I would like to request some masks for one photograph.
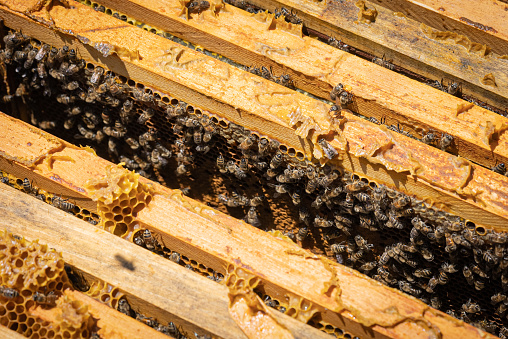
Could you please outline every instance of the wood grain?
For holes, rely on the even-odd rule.
[[[0,325],[0,336],[1,338],[10,339],[22,339],[27,338],[21,334],[14,331],[2,325]]]
[[[359,9],[356,5],[357,0],[331,1],[261,0],[253,0],[249,2],[274,12],[276,8],[284,7],[295,11],[304,22],[305,26],[329,36],[334,36],[346,43],[355,46],[370,54],[380,57],[384,55],[387,60],[393,59],[395,64],[427,78],[440,80],[442,78],[462,82],[464,90],[482,100],[502,108],[507,106],[508,78],[506,71],[508,65],[505,61],[491,56],[483,57],[478,53],[470,52],[460,45],[431,39],[421,30],[421,23],[378,5],[365,0],[366,7],[377,10],[378,14],[374,23],[368,24],[359,22]],[[492,72],[504,79],[502,86],[495,87],[483,85],[480,80],[483,76]]]
[[[215,15],[210,11],[206,11],[199,15],[194,15],[188,20],[181,16],[180,2],[176,0],[163,2],[152,0],[145,1],[137,0],[120,1],[114,0],[105,0],[100,3],[169,32],[174,32],[177,36],[225,56],[244,65],[262,65],[274,68],[274,73],[278,75],[285,73],[290,74],[297,87],[318,96],[330,100],[329,93],[336,84],[341,83],[350,85],[355,96],[354,109],[360,114],[380,120],[385,119],[388,125],[399,125],[419,138],[431,129],[440,134],[448,133],[453,136],[457,142],[457,153],[487,167],[492,167],[497,162],[508,162],[508,138],[502,138],[494,147],[481,142],[481,125],[488,121],[508,122],[497,114],[476,106],[457,117],[457,107],[467,102],[414,80],[306,36],[302,37],[280,28],[268,29],[273,26],[273,20],[265,14],[252,15],[235,7],[227,5],[225,10]],[[477,60],[474,67],[483,67],[484,60]],[[478,148],[484,149],[478,154]],[[471,149],[470,144],[476,145]],[[491,73],[490,69],[484,73]]]
[[[371,1],[396,12],[400,12],[410,18],[442,31],[448,31],[457,32],[468,37],[473,41],[488,45],[493,51],[501,56],[508,55],[508,27],[505,22],[508,22],[508,4],[500,1],[486,1],[476,0],[468,1],[452,0],[448,1],[430,0],[373,0]]]
[[[227,288],[150,252],[134,244],[94,227],[89,224],[23,193],[5,185],[0,185],[0,210],[2,214],[0,227],[31,240],[37,239],[62,253],[65,261],[89,274],[120,288],[124,291],[144,300],[149,303],[196,325],[211,334],[225,338],[246,338],[243,333],[229,315],[228,306]],[[307,339],[314,338],[329,338],[326,334],[280,313],[276,319],[283,319],[283,324],[287,326],[295,338]],[[135,268],[134,272],[126,268],[116,259],[115,255],[120,255],[133,264]]]

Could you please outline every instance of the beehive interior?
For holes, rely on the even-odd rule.
[[[506,250],[507,235],[476,226],[471,222],[432,207],[422,201],[330,165],[320,166],[304,159],[303,155],[277,141],[264,136],[262,131],[250,131],[210,113],[203,107],[194,107],[166,93],[160,93],[76,57],[75,53],[64,48],[57,50],[17,32],[5,30],[0,58],[9,86],[2,87],[0,109],[25,120],[69,142],[93,147],[99,155],[171,188],[179,188],[188,196],[267,231],[276,229],[289,236],[303,247],[335,259],[380,281],[414,296],[434,307],[485,330],[499,335],[506,330],[508,301],[505,295],[508,285]],[[330,332],[345,335],[342,330],[317,324],[318,316],[309,322]],[[140,234],[129,233],[129,239],[148,248]],[[126,228],[115,227],[116,235],[125,235],[130,230],[126,221]],[[112,216],[125,217],[123,209],[133,206],[121,206]],[[97,217],[83,214],[84,220],[100,221]],[[21,178],[9,183],[24,187]],[[284,301],[279,301],[275,307],[280,310]],[[215,275],[206,268],[207,275]]]

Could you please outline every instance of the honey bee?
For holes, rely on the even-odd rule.
[[[492,172],[493,171],[502,175],[504,175],[506,172],[506,168],[504,163],[500,163],[492,167]]]
[[[82,292],[87,292],[90,288],[90,286],[86,280],[81,273],[78,272],[73,269],[71,265],[65,264],[64,268],[67,275],[73,286],[73,287]]]
[[[56,207],[65,211],[69,211],[73,210],[76,206],[72,203],[67,200],[69,199],[62,199],[61,197],[57,196],[53,196],[51,199],[51,204]]]
[[[327,41],[329,45],[330,45],[341,50],[348,52],[350,51],[349,45],[348,45],[344,43],[340,40],[335,39],[337,38],[331,37]]]
[[[481,270],[479,266],[475,264],[471,264],[470,267],[473,272],[483,278],[488,278],[489,276],[482,270]]]
[[[168,162],[165,158],[161,156],[160,151],[158,148],[156,148],[152,150],[150,159],[154,167],[154,168],[161,169],[165,166],[166,166]]]
[[[248,223],[255,227],[259,228],[261,225],[261,223],[257,213],[255,207],[250,207],[244,220]]]
[[[476,303],[472,302],[470,298],[465,304],[463,304],[461,308],[464,312],[469,313],[478,313],[481,311],[480,306]]]
[[[410,283],[400,280],[399,281],[399,289],[402,290],[402,291],[417,297],[422,293],[422,291],[417,289],[413,288]]]
[[[467,281],[469,285],[473,285],[474,283],[473,273],[470,268],[466,265],[464,265],[463,268],[463,274]]]
[[[432,270],[428,268],[423,268],[425,269],[416,269],[413,273],[413,275],[419,278],[429,278],[432,274]]]
[[[35,59],[36,53],[37,55],[37,50],[33,49],[28,52],[27,57],[24,63],[24,68],[26,69],[30,69],[32,66]]]
[[[393,71],[395,67],[391,62],[391,59],[390,61],[386,60],[384,55],[383,54],[382,58],[374,57],[372,60],[372,62],[380,66],[388,69]]]
[[[352,254],[349,258],[349,259],[354,265],[357,261],[361,260],[364,254],[364,251],[362,250],[358,250],[358,251]]]
[[[444,285],[448,282],[449,279],[448,276],[444,270],[439,270],[438,281],[439,284]]]
[[[507,299],[506,295],[503,294],[499,292],[491,296],[491,304],[495,305],[499,303],[503,302]]]
[[[169,259],[173,262],[178,264],[179,262],[180,264],[181,256],[178,252],[172,252],[170,256],[169,255]]]
[[[271,160],[270,163],[270,167],[271,169],[275,169],[279,167],[282,163],[283,159],[283,156],[281,152],[279,150]]]
[[[436,309],[440,309],[442,305],[442,304],[439,298],[437,297],[432,297],[430,301],[431,307],[435,308]]]
[[[187,6],[189,13],[201,13],[201,12],[206,10],[210,7],[210,3],[208,1],[204,0],[199,0],[197,1],[191,1],[191,2],[187,4]]]
[[[354,238],[355,242],[358,247],[359,248],[366,251],[371,251],[374,246],[373,244],[369,244],[362,236],[358,235],[357,234]]]
[[[52,291],[47,294],[44,294],[39,292],[35,292],[32,297],[33,300],[38,303],[44,305],[48,305],[53,306],[56,304],[56,300],[60,297],[57,295]]]
[[[134,150],[140,149],[139,148],[140,145],[139,145],[138,141],[131,137],[129,137],[125,139],[125,141],[130,148]]]
[[[144,243],[146,248],[151,251],[154,252],[158,251],[161,247],[159,243],[154,237],[151,231],[147,229],[145,229],[142,234]]]
[[[372,261],[370,262],[369,262],[362,264],[363,265],[359,267],[359,270],[365,273],[372,271],[377,265],[377,263],[376,261]]]
[[[344,90],[344,86],[340,83],[334,87],[330,93],[330,97],[332,101],[335,101],[340,93]]]
[[[331,221],[324,218],[320,216],[316,216],[314,220],[314,223],[316,227],[330,227],[334,226],[334,223]]]
[[[301,202],[300,188],[296,188],[291,195],[292,201],[294,205],[299,205]]]
[[[141,322],[150,327],[155,328],[158,326],[158,323],[155,319],[151,317],[147,317],[139,313],[135,312],[135,316],[136,320]]]
[[[268,139],[264,138],[261,138],[258,143],[258,151],[260,155],[264,155],[269,145],[269,143]]]
[[[461,89],[462,87],[460,83],[454,82],[450,82],[447,87],[446,90],[448,93],[454,96],[460,97],[461,95]]]
[[[304,226],[305,227],[300,227],[296,235],[296,237],[297,241],[302,242],[304,241],[307,236],[309,231],[308,227]]]
[[[117,310],[122,313],[130,317],[133,317],[135,314],[127,300],[124,298],[123,298],[118,301],[118,303]]]
[[[322,138],[318,140],[318,142],[322,149],[328,159],[332,159],[339,154],[338,153],[324,138]]]
[[[153,109],[149,108],[147,109],[142,111],[142,113],[139,117],[137,122],[142,125],[144,124],[151,118],[155,115],[155,111]]]
[[[424,134],[421,140],[423,143],[427,144],[431,144],[435,139],[435,134],[431,132],[427,132],[429,133]]]
[[[53,129],[56,127],[56,122],[52,121],[40,121],[38,124],[39,128],[46,130]]]
[[[255,134],[251,134],[240,143],[238,147],[242,150],[245,151],[247,150],[253,145],[257,142],[257,137]],[[265,138],[264,140],[266,140]]]
[[[492,254],[489,250],[487,250],[483,252],[483,256],[482,256],[485,263],[490,266],[494,266],[498,262],[498,258]]]
[[[31,181],[27,178],[24,178],[23,181],[23,185],[22,183],[23,190],[27,193],[31,194],[35,194],[37,191],[37,190],[33,185]]]
[[[237,199],[229,198],[227,194],[219,194],[218,198],[219,202],[229,207],[236,207],[240,206],[239,202]]]
[[[450,135],[445,133],[445,134],[442,135],[439,142],[439,146],[442,151],[446,151],[451,145],[454,139],[453,136]]]
[[[428,261],[432,261],[434,260],[434,256],[433,254],[428,248],[424,247],[420,247],[419,250],[423,258]]]
[[[367,188],[368,185],[364,182],[360,180],[356,180],[350,184],[346,185],[345,188],[346,191],[352,193],[361,191]]]
[[[433,277],[429,279],[429,282],[427,286],[426,291],[429,293],[433,293],[438,283],[438,279],[434,277]]]
[[[4,286],[0,286],[0,294],[4,297],[10,299],[17,297],[19,294],[17,290]]]
[[[481,289],[485,288],[485,282],[483,280],[479,280],[479,279],[474,281],[474,286],[476,290],[483,290]]]
[[[177,168],[175,172],[176,172],[176,175],[179,176],[184,175],[187,171],[187,169],[184,164],[179,164]]]
[[[90,83],[93,85],[97,85],[99,82],[101,78],[104,73],[104,68],[100,66],[97,66],[93,71],[93,73],[90,79]]]
[[[275,300],[271,299],[269,295],[265,296],[264,300],[263,300],[266,305],[273,308],[277,308],[279,305],[279,303]]]
[[[388,222],[384,225],[387,227],[399,229],[403,229],[404,227],[404,226],[397,218],[394,214],[390,213],[389,215]]]
[[[409,197],[405,195],[400,195],[392,202],[392,206],[396,209],[401,209],[408,205],[411,201]]]

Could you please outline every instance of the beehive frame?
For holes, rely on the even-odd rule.
[[[449,208],[453,212],[463,216],[472,221],[476,222],[477,227],[485,229],[493,225],[498,225],[498,230],[504,225],[505,219],[502,210],[503,206],[499,204],[501,198],[499,194],[496,196],[490,192],[492,192],[505,186],[504,180],[501,176],[493,175],[481,167],[472,164],[466,161],[460,160],[452,160],[452,163],[455,162],[454,166],[456,170],[453,170],[459,183],[458,186],[453,185],[451,190],[445,183],[443,189],[436,189],[435,177],[430,176],[428,170],[422,171],[417,170],[422,167],[421,166],[423,160],[421,158],[417,159],[415,164],[413,157],[413,154],[417,154],[415,150],[424,150],[425,153],[430,153],[429,162],[433,162],[440,157],[446,158],[450,155],[445,155],[426,146],[422,146],[396,134],[392,136],[392,133],[387,131],[382,134],[377,135],[379,143],[383,144],[382,138],[387,135],[394,140],[396,140],[396,144],[403,144],[410,148],[414,147],[415,153],[406,153],[409,164],[402,162],[402,166],[393,162],[384,162],[383,165],[393,169],[395,165],[399,165],[398,169],[409,171],[415,184],[411,185],[406,183],[405,191],[413,193],[417,192],[416,195],[422,196],[426,196],[428,192],[435,192],[434,198],[445,194],[450,200],[450,204],[447,200],[444,204],[442,199],[440,207]],[[360,169],[366,172],[365,174],[371,177],[374,175],[379,183],[379,181],[393,184],[393,177],[392,173],[388,179],[386,175],[380,175],[374,171],[370,171],[368,167],[367,172],[363,166],[354,166],[358,163],[361,164],[363,160],[359,160],[355,158],[351,161],[350,158],[343,161],[342,166],[345,162],[346,169],[352,168],[356,171]],[[278,136],[279,140],[283,141],[287,145],[283,145],[289,153],[294,153],[296,156],[299,149],[297,141],[291,143],[291,128],[284,127],[287,132],[288,133],[282,132],[271,134]],[[238,116],[233,114],[229,116],[225,115],[228,119],[236,122],[240,122],[244,125],[248,126],[250,120],[251,126],[256,126],[252,117],[250,110],[241,113],[247,113],[247,116]],[[319,154],[319,147],[315,144],[317,140],[313,140],[310,137],[310,141],[302,151],[301,156],[309,155],[312,148],[316,157],[323,157],[323,154]],[[348,141],[350,146],[355,145],[353,141],[358,134],[358,130],[353,128],[353,132],[344,127],[343,134]],[[292,119],[289,122],[291,126],[295,124],[292,122],[301,123],[306,121],[298,120],[299,119],[305,119],[306,115],[296,116],[293,111]],[[348,126],[355,126],[354,123],[357,118],[344,112],[344,117],[346,117]],[[356,157],[362,157],[362,146],[357,146],[356,154],[349,149],[349,155],[354,153]],[[486,179],[489,180],[495,179],[496,183],[492,185],[492,181],[490,181],[488,186],[477,186],[479,181],[485,182]],[[313,118],[319,122],[317,126],[320,128],[325,125],[318,115],[313,115]],[[341,149],[340,138],[333,141],[330,140],[332,145]],[[362,127],[371,126],[360,119],[357,124]],[[133,64],[137,64],[143,60],[134,61],[130,60],[125,62],[126,65]],[[273,86],[266,82],[261,81],[264,86]],[[486,202],[485,200],[489,195],[490,194],[492,200]],[[500,127],[503,123],[502,117],[499,124],[493,124]],[[473,212],[470,212],[466,206],[473,207]],[[371,162],[374,160],[371,156],[366,156]],[[490,204],[490,201],[498,203],[495,206]],[[144,84],[150,83],[145,81],[145,77],[142,76]],[[292,151],[290,147],[292,144],[296,148]],[[275,86],[274,89],[277,88],[277,91],[280,91],[280,87]],[[433,182],[433,185],[427,185],[428,182]],[[149,72],[156,73],[152,68]],[[190,95],[190,93],[186,93],[183,97]],[[430,166],[425,166],[424,164],[425,169],[430,168]],[[304,133],[299,136],[308,136]],[[219,110],[221,115],[225,112]],[[231,103],[233,103],[235,99],[231,99]],[[306,101],[301,99],[300,103]],[[348,164],[348,159],[352,162]],[[363,164],[368,164],[364,160]],[[414,180],[415,178],[424,180]],[[150,38],[147,34],[146,39]],[[310,106],[312,102],[308,101]],[[451,195],[447,190],[452,192]],[[82,35],[80,39],[84,39]],[[467,178],[463,176],[467,174]],[[472,178],[468,177],[472,174]],[[436,186],[440,186],[438,182]],[[448,202],[451,206],[447,206]],[[371,155],[377,151],[375,150]],[[191,83],[188,84],[192,87]],[[329,163],[335,163],[333,161]],[[481,200],[479,197],[481,194]]]

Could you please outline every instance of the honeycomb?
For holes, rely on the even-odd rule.
[[[101,221],[98,226],[116,235],[127,238],[132,237],[135,229],[140,227],[136,220],[137,213],[145,207],[149,203],[152,198],[153,192],[151,188],[143,184],[138,181],[139,174],[125,170],[121,166],[109,166],[106,170],[106,176],[105,181],[101,179],[95,179],[86,183],[85,187],[93,200],[98,202],[98,211]]]
[[[86,306],[77,301],[72,300],[64,294],[65,289],[72,287],[64,270],[64,262],[60,254],[44,245],[40,244],[36,241],[30,242],[23,238],[16,237],[0,229],[1,275],[2,279],[0,301],[0,324],[31,338],[88,338],[95,324]],[[45,312],[50,310],[56,314],[50,321],[45,320]]]
[[[202,107],[194,107],[166,93],[161,93],[99,67],[79,60],[64,48],[43,54],[49,47],[19,33],[9,31],[3,41],[18,40],[0,52],[9,75],[13,93],[3,92],[0,109],[17,116],[13,106],[21,106],[30,113],[32,123],[72,143],[90,145],[101,156],[171,188],[180,190],[190,197],[266,231],[276,230],[291,238],[303,247],[336,260],[390,286],[412,295],[432,306],[489,332],[497,334],[506,331],[508,303],[505,293],[508,288],[506,249],[507,236],[485,228],[439,209],[434,205],[328,164],[323,166],[303,159],[303,155],[275,140],[215,116]],[[125,207],[130,214],[133,207],[119,204],[102,210],[110,220],[100,221],[114,233],[134,240],[141,238],[134,219],[121,213]],[[136,184],[121,173],[122,186],[119,192]],[[317,313],[309,322],[326,329],[328,325],[319,324]],[[146,206],[148,195],[144,190],[139,206]],[[31,61],[27,59],[29,51],[41,56]],[[49,74],[37,73],[41,63]],[[108,192],[111,202],[115,204],[113,192]],[[65,70],[75,64],[73,74]],[[199,271],[211,273],[206,266]],[[117,169],[111,168],[112,178]]]

